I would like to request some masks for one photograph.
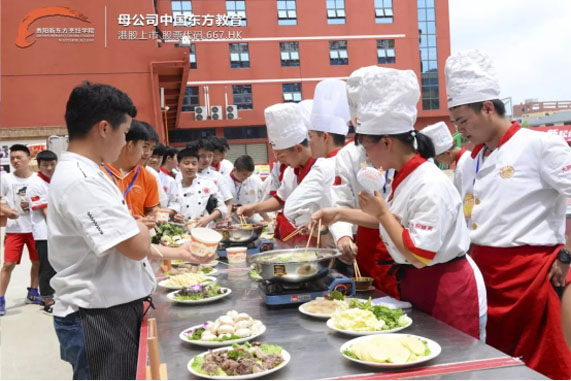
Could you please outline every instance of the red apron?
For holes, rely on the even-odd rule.
[[[404,277],[400,282],[401,299],[412,303],[415,308],[424,312],[473,337],[479,340],[479,304],[476,280],[472,269],[465,257],[442,264],[438,264],[418,269],[410,265],[404,266]]]
[[[297,229],[287,220],[284,214],[280,212],[276,217],[276,231],[275,238],[281,240]],[[286,242],[289,246],[294,247],[305,247],[309,238],[308,234],[305,235],[297,234]],[[315,247],[317,242],[316,241],[316,237],[313,237],[310,246]]]
[[[571,352],[564,339],[561,316],[561,303],[548,278],[548,272],[556,257],[556,254],[562,246],[536,247],[528,246],[505,248],[486,247],[474,245],[471,255],[483,274],[487,291],[488,308],[487,339],[488,344],[512,356],[521,357],[527,366],[553,379],[571,379]]]
[[[387,274],[394,263],[387,249],[381,239],[379,229],[374,229],[358,226],[356,237],[356,244],[358,248],[358,253],[356,259],[362,274],[374,278],[374,283],[375,287],[393,297],[400,299],[400,295],[397,284],[396,276]],[[387,265],[379,265],[378,261],[387,261]]]

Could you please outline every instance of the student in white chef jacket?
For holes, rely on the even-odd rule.
[[[260,177],[254,173],[255,167],[253,159],[248,155],[242,155],[235,160],[232,171],[229,174],[226,179],[231,185],[231,189],[233,197],[232,202],[234,207],[253,204],[262,200],[262,193],[263,183]],[[262,216],[258,214],[251,216],[248,220],[249,223],[257,224],[264,220],[269,220],[268,215],[264,212]],[[241,223],[237,216],[232,219],[233,223]]]
[[[510,123],[505,117],[505,107],[500,98],[500,87],[491,58],[479,50],[459,51],[447,59],[445,70],[449,112],[452,121],[461,133],[475,145],[471,155],[476,162],[473,187],[474,201],[470,236],[473,246],[471,254],[483,274],[488,294],[488,313],[487,342],[511,356],[522,357],[528,366],[553,379],[571,379],[571,352],[563,337],[560,301],[554,287],[565,287],[571,280],[568,272],[571,256],[565,248],[565,218],[567,198],[571,197],[571,149],[560,137],[520,127],[517,122]]]
[[[137,109],[126,94],[110,85],[84,83],[73,89],[67,103],[65,116],[69,139],[68,151],[63,153],[50,183],[47,217],[49,261],[57,272],[50,283],[55,291],[54,324],[59,341],[62,360],[72,363],[74,379],[136,379],[140,326],[145,313],[143,300],[148,299],[155,287],[155,277],[147,258],[180,259],[196,263],[207,263],[214,256],[196,257],[190,253],[189,244],[174,248],[151,245],[148,227],[130,214],[122,194],[117,187],[100,169],[100,162],[116,162]]]
[[[173,171],[177,166],[177,150],[173,147],[168,146],[164,148],[160,169],[159,167],[159,176],[162,188],[163,188],[167,196],[167,205],[172,202],[175,201],[178,196],[178,184],[175,178],[175,174]]]
[[[469,246],[468,233],[463,216],[460,197],[452,184],[440,170],[426,159],[434,156],[434,148],[429,138],[415,131],[413,127],[417,112],[416,105],[420,96],[418,81],[414,72],[371,66],[359,70],[351,75],[347,82],[349,101],[357,104],[355,122],[358,140],[364,147],[369,158],[375,167],[392,168],[397,171],[392,186],[392,193],[386,201],[377,190],[374,196],[365,191],[359,194],[360,210],[342,208],[322,210],[312,216],[313,223],[321,218],[327,223],[343,220],[371,227],[379,226],[383,240],[391,256],[399,266],[401,295],[403,300],[408,300],[417,308],[476,338],[480,337],[478,294],[474,273],[465,256]]]
[[[187,148],[195,149],[199,155],[199,165],[197,177],[207,179],[213,182],[218,187],[227,210],[224,214],[224,218],[229,219],[232,213],[232,195],[229,183],[222,174],[211,167],[215,149],[213,144],[207,139],[203,138],[196,141],[191,142],[187,144]]]
[[[474,200],[473,199],[472,189],[474,180],[476,163],[471,156],[471,152],[463,148],[454,146],[454,140],[447,125],[443,121],[438,123],[428,126],[421,130],[422,133],[429,137],[435,146],[436,160],[449,166],[454,165],[455,169],[453,183],[460,194],[463,201],[465,217],[469,228],[471,227],[470,218]]]
[[[212,145],[214,149],[213,154],[213,159],[211,164],[211,168],[218,172],[224,177],[228,176],[233,169],[233,165],[231,161],[225,159],[226,154],[230,148],[226,138],[212,135],[207,138]]]
[[[275,196],[262,202],[247,206],[240,207],[237,211],[237,215],[244,215],[248,217],[256,213],[275,211],[283,208],[283,215],[277,215],[276,238],[283,239],[297,228],[308,224],[312,213],[331,203],[331,192],[323,192],[324,184],[332,184],[334,176],[323,159],[312,158],[307,137],[307,129],[300,113],[299,106],[293,103],[276,104],[265,109],[265,116],[269,140],[278,160],[289,167],[284,172],[283,180]],[[306,244],[309,236],[298,235],[292,239],[294,245]]]
[[[210,180],[198,177],[199,163],[199,154],[197,150],[192,148],[185,148],[178,153],[177,157],[179,164],[179,168],[182,175],[182,181],[178,188],[178,196],[176,202],[169,204],[169,208],[173,210],[177,213],[174,217],[175,221],[180,222],[195,221],[195,227],[210,227],[215,225],[215,220],[225,217],[227,210],[218,186]]]

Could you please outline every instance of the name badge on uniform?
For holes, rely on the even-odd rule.
[[[474,206],[474,195],[471,193],[469,193],[465,195],[463,206],[464,215],[467,219],[471,218],[472,211]]]
[[[500,177],[504,179],[508,179],[514,176],[515,171],[514,167],[510,166],[505,166],[500,169]]]

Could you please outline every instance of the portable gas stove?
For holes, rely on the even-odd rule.
[[[218,256],[223,258],[227,257],[226,248],[231,247],[247,247],[247,255],[273,250],[274,246],[273,241],[257,238],[248,242],[220,242],[217,250]]]
[[[259,283],[259,288],[265,303],[269,306],[274,306],[293,305],[303,303],[325,295],[334,291],[338,291],[347,296],[355,296],[355,282],[334,270],[329,270],[325,275],[318,278],[294,283],[275,280],[264,280]]]

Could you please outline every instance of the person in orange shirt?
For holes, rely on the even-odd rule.
[[[159,204],[158,186],[155,177],[142,166],[139,164],[143,151],[143,147],[146,141],[150,140],[148,134],[146,127],[139,121],[133,120],[130,128],[126,136],[126,143],[121,150],[119,157],[112,163],[103,163],[102,169],[118,187],[122,193],[125,201],[132,215],[136,217],[141,217],[144,224],[150,228],[154,227],[154,213]]]

